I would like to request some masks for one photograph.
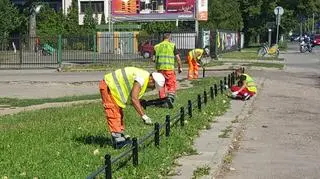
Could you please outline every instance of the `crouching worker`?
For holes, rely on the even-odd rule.
[[[208,57],[210,53],[209,48],[205,47],[207,48],[201,49],[194,49],[190,51],[189,52],[187,57],[188,67],[189,67],[188,72],[188,80],[197,79],[198,77],[199,63],[201,63],[201,58],[206,57]]]
[[[255,83],[253,79],[253,78],[246,74],[242,73],[241,69],[237,69],[236,72],[236,76],[238,80],[238,85],[240,86],[232,86],[231,89],[232,94],[231,97],[235,99],[239,99],[246,100],[250,99],[250,97],[254,96],[257,92],[256,84]]]
[[[151,74],[147,71],[134,67],[126,67],[107,74],[104,76],[104,80],[101,80],[99,86],[101,96],[106,118],[106,122],[112,137],[113,143],[115,148],[119,148],[126,144],[130,142],[129,136],[123,134],[125,129],[124,122],[123,110],[128,103],[133,103],[132,104],[144,123],[144,124],[151,125],[152,121],[145,113],[141,105],[139,100],[144,94],[147,88],[151,88],[152,89],[157,88],[158,90],[164,86],[165,80],[164,76],[160,73],[156,72],[151,73]]]

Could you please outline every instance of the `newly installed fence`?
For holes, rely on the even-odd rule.
[[[21,36],[5,39],[0,41],[0,69],[17,68],[57,68],[64,64],[100,64],[117,63],[140,62],[149,62],[154,53],[154,45],[162,41],[164,34],[157,34],[145,35],[138,32],[97,32],[97,34],[80,36],[65,36],[61,35],[44,37],[25,37]],[[217,56],[218,53],[222,53],[233,50],[238,50],[240,47],[240,37],[238,32],[232,31],[225,31],[203,31],[199,34],[192,32],[182,32],[172,33],[172,40],[176,45],[182,59],[186,59],[188,51],[195,48],[203,48],[209,46],[213,56]]]
[[[96,178],[100,174],[104,173],[106,179],[112,179],[112,165],[126,157],[132,157],[133,166],[137,166],[139,163],[139,146],[145,143],[149,139],[153,137],[153,140],[155,147],[159,147],[160,143],[160,139],[164,133],[165,137],[170,137],[171,132],[171,128],[179,123],[183,127],[185,123],[186,116],[192,118],[194,109],[195,110],[194,106],[196,105],[198,111],[202,111],[202,104],[208,104],[208,94],[210,97],[211,101],[214,101],[216,97],[219,93],[223,94],[226,90],[226,84],[230,88],[234,83],[235,85],[236,77],[235,72],[233,72],[222,79],[219,84],[214,84],[210,87],[209,94],[205,89],[203,94],[198,94],[196,100],[192,101],[193,100],[188,100],[187,106],[181,107],[179,113],[173,117],[169,115],[166,116],[164,123],[161,124],[157,123],[154,124],[154,130],[149,132],[138,140],[136,137],[132,139],[132,145],[126,150],[116,157],[112,159],[111,155],[107,154],[105,156],[105,165],[101,167],[96,171],[87,176],[87,179],[92,179]],[[245,68],[242,68],[243,73]]]

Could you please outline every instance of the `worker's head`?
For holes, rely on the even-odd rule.
[[[170,40],[171,38],[171,34],[169,33],[165,33],[163,39],[166,40]]]
[[[243,69],[239,68],[235,70],[236,76],[237,77],[238,77],[243,74],[242,70]]]
[[[164,86],[165,80],[164,76],[160,73],[156,72],[155,72],[151,73],[149,80],[148,87],[149,88],[157,88],[155,89],[159,90]]]
[[[207,46],[203,49],[204,51],[204,55],[205,57],[209,57],[210,55],[210,50],[208,46]]]

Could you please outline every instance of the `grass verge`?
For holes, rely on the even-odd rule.
[[[76,101],[83,100],[87,100],[100,99],[100,94],[95,94],[91,95],[75,96],[62,97],[60,98],[52,98],[34,99],[27,99],[9,98],[0,98],[0,105],[2,105],[4,107],[24,107],[33,105],[37,105],[46,103],[65,102]]]
[[[282,69],[284,68],[284,64],[276,63],[252,63],[248,64],[243,64],[243,66],[250,66],[259,67],[274,68]]]
[[[0,171],[1,177],[16,178],[83,178],[103,165],[104,155],[107,153],[114,157],[118,155],[123,150],[114,150],[110,145],[110,137],[106,129],[105,121],[101,104],[97,103],[83,104],[66,107],[45,109],[36,111],[24,112],[17,114],[4,116],[0,117],[0,149],[1,153],[0,158],[1,164]],[[171,129],[172,132],[169,138],[161,137],[160,148],[155,148],[152,143],[149,147],[141,146],[139,156],[139,163],[138,167],[134,167],[131,161],[120,161],[120,163],[113,165],[113,178],[161,178],[167,175],[174,164],[175,159],[182,155],[188,155],[196,153],[192,147],[193,140],[198,134],[200,130],[204,129],[207,125],[215,116],[222,115],[230,106],[229,100],[226,96],[220,95],[213,101],[209,100],[207,105],[199,112],[195,109],[193,117],[188,120],[184,127],[175,127]],[[174,110],[149,107],[146,112],[155,122],[163,123],[167,114],[174,116],[178,113],[181,106],[186,106],[188,99],[195,100],[198,94],[203,94],[204,89],[209,90],[209,84],[215,84],[216,78],[206,78],[194,82],[194,87],[190,89],[179,90]],[[132,106],[128,106],[124,112],[126,128],[126,132],[132,136],[143,136],[154,128],[153,127],[144,125]]]
[[[253,49],[246,49],[241,51],[236,51],[224,53],[220,55],[219,54],[219,58],[224,59],[244,60],[266,60],[270,61],[273,60],[277,61],[281,61],[285,60],[283,58],[279,58],[271,56],[262,57],[258,57],[257,51],[253,51]]]
[[[210,167],[208,166],[204,166],[202,167],[198,167],[194,172],[193,170],[193,175],[192,179],[197,179],[201,177],[202,176],[204,176],[209,175],[210,169]]]

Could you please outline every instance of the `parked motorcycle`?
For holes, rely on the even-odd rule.
[[[306,53],[304,52],[309,51],[311,53],[312,51],[312,47],[310,43],[305,43],[303,40],[300,44],[300,48],[299,48],[301,53]]]

